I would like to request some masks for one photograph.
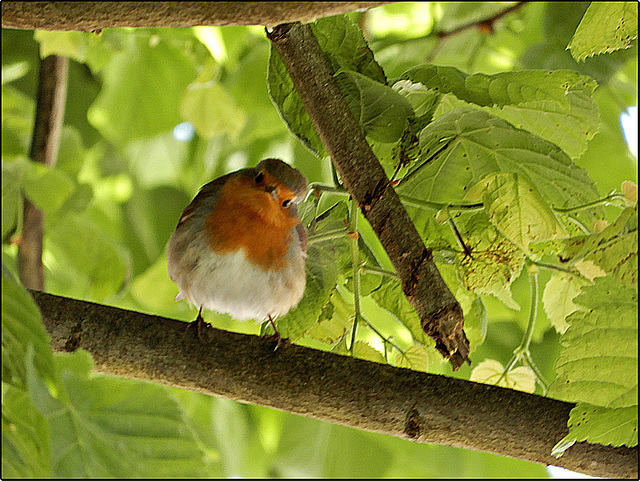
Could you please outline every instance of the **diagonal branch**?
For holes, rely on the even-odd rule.
[[[423,330],[436,341],[436,347],[442,355],[450,360],[455,371],[465,362],[469,362],[469,344],[463,329],[464,320],[461,307],[447,287],[434,263],[431,250],[427,249],[376,157],[371,150],[358,123],[353,116],[336,83],[329,65],[309,25],[293,23],[280,25],[267,35],[277,50],[312,121],[347,189],[354,198],[380,240],[396,270],[404,293],[420,317]]]
[[[544,464],[552,464],[596,476],[637,478],[638,448],[615,448],[595,444],[575,443],[559,460],[550,455],[552,447],[567,433],[566,422],[573,404],[499,387],[399,368],[285,343],[275,350],[275,340],[208,328],[200,336],[184,322],[62,297],[35,291],[30,291],[39,307],[54,350],[66,352],[82,348],[91,353],[99,372],[154,382],[276,409],[326,421],[423,443],[434,443],[495,453]]]

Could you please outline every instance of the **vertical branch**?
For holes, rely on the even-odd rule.
[[[66,100],[68,61],[66,57],[54,56],[49,56],[41,60],[40,67],[35,118],[30,153],[31,160],[50,166],[55,164],[57,157],[64,115],[64,109]],[[20,278],[23,285],[31,289],[44,290],[44,276],[42,260],[43,220],[43,213],[25,197],[23,207],[23,229],[22,236],[18,249],[18,269]]]
[[[327,59],[309,25],[291,23],[279,25],[267,34],[281,58],[305,107],[345,186],[374,230],[394,266],[406,297],[420,317],[423,330],[435,340],[437,350],[450,361],[454,371],[469,361],[469,344],[463,329],[464,320],[461,307],[446,285],[435,265],[431,252],[425,245],[376,157],[371,150],[358,123],[353,116],[335,80]]]

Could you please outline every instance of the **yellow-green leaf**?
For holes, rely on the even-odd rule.
[[[534,185],[522,177],[512,172],[490,173],[470,190],[467,200],[482,200],[491,221],[502,234],[526,253],[531,254],[529,247],[530,242],[538,242],[566,236],[566,232],[549,206],[544,200]],[[481,191],[480,199],[474,199]]]
[[[533,393],[535,389],[535,376],[532,370],[527,366],[522,366],[512,369],[503,376],[504,370],[504,366],[497,360],[487,359],[476,366],[471,373],[470,380],[476,382],[496,385],[507,388],[520,390],[526,392]]]

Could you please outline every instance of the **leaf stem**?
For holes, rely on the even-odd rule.
[[[340,186],[332,186],[324,184],[314,182],[309,184],[310,191],[318,192],[322,193],[327,192],[335,193],[347,196],[350,195],[347,190]]]
[[[460,204],[452,204],[427,201],[406,195],[398,194],[401,200],[405,203],[416,207],[432,209],[433,210],[440,210],[446,207],[452,211],[464,211],[468,212],[484,210],[484,206],[482,203]]]
[[[397,280],[397,275],[395,272],[376,266],[363,265],[362,268],[363,271],[375,274],[378,274],[383,276],[392,278]]]
[[[548,388],[548,384],[544,378],[541,372],[533,360],[530,352],[528,350],[524,355],[524,361],[533,371],[537,381],[540,385],[543,391],[543,395],[547,393]]]
[[[527,261],[536,266],[550,270],[552,270],[570,274],[578,277],[582,277],[580,274],[569,269],[563,267],[534,260],[526,256]]]
[[[386,344],[388,344],[395,349],[406,359],[406,355],[402,349],[396,344],[386,337],[379,331],[362,315],[362,320],[366,323],[367,327],[373,331],[383,342],[385,345],[385,360],[387,357],[386,348]]]
[[[337,230],[332,230],[324,233],[316,234],[309,236],[308,243],[318,242],[328,240],[341,238],[345,236],[348,230],[345,229],[335,229]]]
[[[538,299],[539,291],[538,274],[537,269],[533,269],[529,268],[530,302],[530,307],[527,328],[520,344],[514,351],[513,355],[500,377],[495,384],[498,384],[519,361],[525,361],[532,369],[538,383],[546,390],[546,384],[544,380],[540,375],[540,371],[535,365],[531,357],[529,349],[533,336],[538,309]]]
[[[349,231],[352,235],[351,244],[351,248],[353,276],[354,313],[355,312],[351,334],[351,338],[349,350],[353,357],[358,323],[361,317],[360,298],[360,264],[359,259],[358,234],[358,221],[359,209],[356,201],[352,199],[349,226]]]
[[[560,213],[572,213],[584,210],[601,205],[611,205],[611,201],[618,199],[624,199],[624,194],[614,192],[603,198],[592,201],[581,205],[568,208],[553,207],[553,210]]]

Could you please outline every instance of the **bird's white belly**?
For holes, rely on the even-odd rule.
[[[278,271],[265,270],[248,261],[243,250],[224,255],[218,255],[209,250],[205,255],[200,256],[199,261],[189,273],[183,272],[175,280],[180,290],[176,300],[187,298],[194,306],[229,314],[239,320],[253,319],[263,322],[269,315],[273,318],[283,315],[298,303],[304,293],[305,281],[304,254],[298,242],[292,242],[289,248],[289,264]]]

